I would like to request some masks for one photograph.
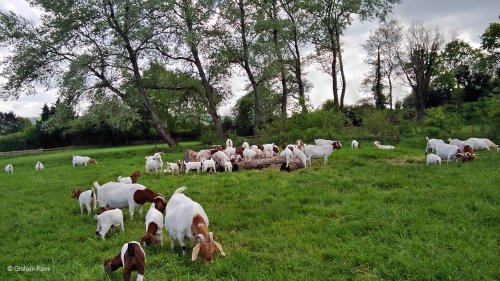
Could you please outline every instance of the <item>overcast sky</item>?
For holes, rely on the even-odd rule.
[[[499,22],[500,8],[500,1],[496,0],[404,0],[401,4],[396,6],[390,17],[398,19],[406,28],[414,21],[420,21],[426,24],[438,25],[445,34],[457,33],[459,38],[471,43],[475,47],[479,46],[480,36],[492,22]],[[342,38],[344,50],[343,56],[347,83],[347,89],[345,103],[352,104],[362,97],[359,91],[361,81],[367,68],[363,62],[364,52],[361,46],[367,39],[370,31],[377,26],[378,22],[363,22],[355,21],[347,30]],[[56,90],[50,90],[43,88],[38,88],[39,94],[32,96],[22,96],[18,100],[0,101],[0,112],[13,111],[16,115],[26,117],[40,116],[42,106],[46,103],[53,103],[57,98],[55,94]],[[333,95],[331,87],[331,80],[329,76],[320,72],[314,66],[307,69],[307,76],[313,87],[308,94],[315,109],[327,99],[332,99]],[[9,10],[36,21],[40,12],[32,8],[23,0],[0,0],[0,7],[2,11]],[[219,110],[222,115],[228,114],[236,99],[244,93],[243,83],[247,82],[244,77],[233,77],[232,82],[233,100]],[[395,99],[400,99],[406,94],[404,90],[395,89],[397,93]],[[7,50],[0,48],[0,57],[5,56]],[[4,83],[5,79],[0,76],[0,83]],[[396,85],[399,89],[403,89],[402,85]]]

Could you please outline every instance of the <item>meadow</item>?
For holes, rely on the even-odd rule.
[[[145,247],[147,266],[145,280],[442,280],[500,280],[500,203],[500,152],[478,151],[479,160],[466,164],[454,163],[426,167],[424,157],[425,139],[399,144],[394,152],[377,150],[367,141],[360,150],[349,149],[346,140],[343,149],[334,152],[325,167],[320,160],[313,161],[312,167],[289,173],[275,169],[249,170],[232,173],[172,175],[168,174],[142,174],[138,182],[168,197],[180,186],[187,186],[186,194],[203,206],[210,220],[210,229],[224,248],[226,256],[217,255],[213,264],[207,265],[200,261],[191,262],[191,247],[188,243],[188,254],[181,257],[178,243],[174,252],[170,249],[168,233],[164,230],[164,247]],[[118,175],[127,176],[135,170],[144,171],[144,156],[153,154],[153,145],[73,150],[0,158],[1,169],[8,163],[14,164],[14,174],[0,173],[0,250],[0,280],[122,280],[123,269],[108,275],[103,272],[103,261],[117,254],[125,242],[139,239],[144,231],[144,214],[132,221],[124,209],[125,231],[113,233],[103,241],[95,237],[96,220],[91,215],[81,215],[77,201],[69,196],[73,187],[89,189],[95,180],[101,184],[116,180]],[[99,164],[72,168],[71,155],[86,155],[97,159]],[[164,162],[180,159],[183,152],[166,150]],[[42,161],[46,169],[37,172],[34,168],[36,161]],[[28,269],[38,266],[40,271],[22,272],[23,266]],[[197,143],[183,143],[183,149],[196,147]]]

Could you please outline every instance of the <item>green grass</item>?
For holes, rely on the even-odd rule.
[[[500,230],[500,152],[478,151],[479,159],[471,163],[426,167],[424,160],[425,141],[413,147],[401,145],[394,151],[375,150],[367,141],[361,150],[342,149],[333,153],[325,167],[319,160],[306,169],[290,173],[272,169],[245,171],[229,174],[219,173],[215,175],[191,173],[179,176],[162,174],[142,175],[138,182],[168,196],[181,185],[188,186],[186,194],[203,206],[210,219],[210,227],[226,252],[226,257],[217,256],[212,265],[190,261],[190,249],[185,257],[179,256],[179,245],[172,253],[165,230],[165,247],[146,248],[147,261],[146,280],[500,280],[499,234]],[[132,221],[125,210],[125,232],[113,233],[104,242],[95,237],[95,221],[92,216],[80,215],[77,200],[70,198],[70,192],[76,185],[88,190],[94,180],[103,183],[116,180],[117,175],[127,175],[136,170],[144,171],[144,156],[151,154],[153,146],[145,146],[63,151],[32,155],[0,158],[0,168],[11,162],[14,166],[14,175],[0,174],[0,222],[0,280],[122,280],[122,268],[108,276],[102,271],[103,260],[117,254],[124,242],[139,239],[144,230],[143,216]],[[70,163],[72,154],[87,155],[98,159],[98,165],[73,168]],[[7,266],[38,266],[50,267],[50,272],[7,272]],[[164,162],[181,159],[180,151],[164,154]],[[37,160],[44,162],[45,170],[36,173],[34,166]],[[199,145],[189,142],[184,148]]]

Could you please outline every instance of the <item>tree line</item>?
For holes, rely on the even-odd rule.
[[[442,102],[476,100],[497,88],[499,74],[498,59],[498,24],[492,23],[482,37],[482,48],[477,50],[457,39],[445,45],[443,36],[438,29],[415,23],[405,31],[396,21],[386,20],[392,9],[401,0],[350,0],[346,1],[330,0],[246,0],[197,1],[175,0],[118,0],[67,2],[33,0],[31,4],[44,12],[38,25],[12,12],[0,12],[0,43],[9,46],[12,54],[3,61],[2,76],[8,78],[1,90],[2,97],[15,98],[25,94],[35,94],[34,87],[41,84],[59,90],[60,102],[55,105],[54,114],[43,122],[42,132],[55,132],[68,124],[69,120],[86,120],[80,123],[74,121],[70,127],[81,128],[90,124],[95,128],[126,134],[152,128],[169,146],[176,146],[176,139],[186,127],[213,128],[218,139],[224,139],[229,131],[244,123],[237,131],[247,134],[259,134],[267,124],[277,119],[284,123],[290,110],[307,114],[309,110],[307,92],[311,86],[304,74],[304,69],[314,63],[332,77],[332,107],[339,112],[345,110],[346,80],[342,43],[342,37],[355,16],[361,20],[379,20],[383,23],[374,31],[364,46],[367,52],[366,62],[372,67],[364,82],[377,107],[393,107],[392,90],[394,79],[403,79],[413,91],[403,104],[415,108],[415,119],[422,120],[425,107]],[[248,80],[248,94],[239,100],[234,110],[234,121],[220,116],[218,109],[231,98],[229,79],[233,74],[244,74]],[[91,105],[84,119],[76,117],[73,107],[82,101],[88,101]],[[311,45],[313,52],[306,51]]]

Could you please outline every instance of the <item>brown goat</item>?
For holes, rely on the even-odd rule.
[[[104,269],[107,274],[109,274],[114,271],[121,267],[125,268],[123,273],[125,281],[130,281],[131,277],[132,271],[137,271],[138,275],[136,280],[141,281],[144,279],[145,269],[145,253],[139,243],[135,241],[131,241],[123,245],[121,250],[119,254],[113,258],[104,261]]]

